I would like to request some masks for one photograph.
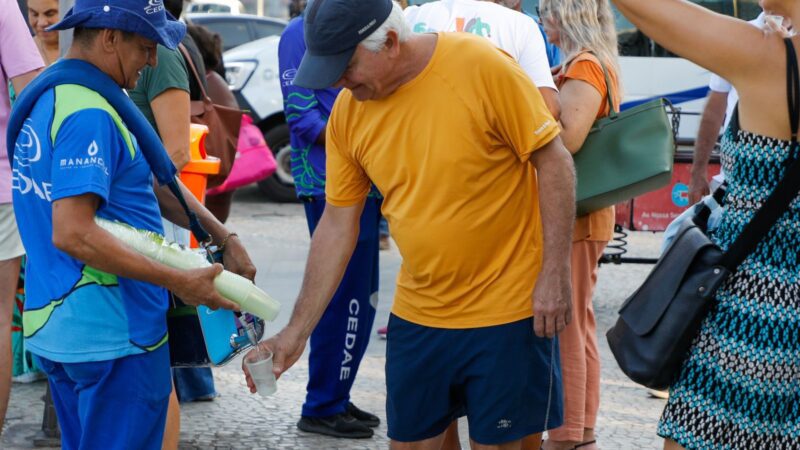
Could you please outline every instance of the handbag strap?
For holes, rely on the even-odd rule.
[[[786,162],[788,166],[782,179],[752,219],[744,228],[738,237],[723,256],[721,264],[732,273],[756,247],[761,240],[788,208],[800,189],[800,159],[796,157],[798,125],[800,118],[800,74],[798,70],[797,58],[794,46],[790,38],[784,39],[786,49],[787,69],[787,95],[791,132],[791,146]]]
[[[595,57],[598,61],[602,69],[606,86],[606,97],[609,108],[609,116],[617,115],[617,113],[614,107],[612,98],[614,93],[610,80],[606,66],[601,59],[595,52],[591,51],[585,52],[588,53]]]
[[[201,224],[195,212],[190,209],[180,188],[176,180],[174,180],[166,185],[178,200],[187,216],[189,220],[189,228],[197,241],[197,242],[205,247],[210,244],[212,240],[210,235]]]
[[[202,80],[186,47],[181,43],[178,47],[180,51],[191,71],[198,85],[202,95],[203,100],[211,101],[207,93],[206,89]]]
[[[800,71],[798,70],[797,57],[793,43],[790,38],[785,38],[784,41],[786,47],[787,59],[787,90],[791,135],[793,147],[797,147],[798,122],[800,119]],[[792,148],[791,158],[798,158],[794,152],[795,148]]]

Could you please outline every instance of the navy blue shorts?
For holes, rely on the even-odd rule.
[[[169,396],[172,389],[168,345],[164,344],[155,351],[106,361],[79,363],[58,363],[36,356],[36,363],[47,373],[56,412],[61,429],[61,441],[63,450],[120,450],[124,449],[161,450]]]
[[[468,329],[444,329],[421,326],[391,315],[389,320],[386,365],[388,435],[393,440],[407,442],[429,439],[443,433],[454,419],[467,415],[470,438],[480,444],[493,445],[516,441],[528,435],[559,427],[563,421],[561,370],[557,339],[538,338],[533,334],[533,318],[496,326]]]

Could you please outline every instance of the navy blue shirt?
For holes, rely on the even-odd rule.
[[[546,50],[549,66],[552,67],[559,65],[561,62],[561,53],[559,48],[553,44],[548,41],[547,37],[541,22],[540,18],[536,15],[523,10],[523,13],[534,19],[537,23],[545,43]]]
[[[318,137],[323,131],[340,89],[329,89],[313,90],[296,86],[292,83],[306,49],[303,32],[303,15],[290,21],[282,34],[279,45],[279,70],[281,74],[281,88],[284,100],[284,111],[290,131],[291,155],[291,168],[298,196],[320,197],[325,195],[325,147],[316,143]]]

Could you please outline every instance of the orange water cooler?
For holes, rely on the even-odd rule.
[[[180,178],[182,182],[189,190],[201,203],[205,203],[205,196],[208,176],[219,173],[220,167],[220,160],[212,156],[208,156],[205,147],[205,140],[208,133],[208,126],[196,124],[191,124],[190,131],[190,162],[180,171]],[[198,244],[193,235],[191,235],[191,248],[197,248]]]

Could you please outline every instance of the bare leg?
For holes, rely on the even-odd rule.
[[[12,361],[11,344],[11,326],[14,304],[18,281],[21,258],[17,257],[9,260],[0,261],[0,434],[2,430],[9,401],[11,380]]]
[[[551,439],[547,439],[542,446],[542,450],[571,450],[577,445],[581,443],[581,441],[556,441]]]
[[[446,432],[443,433],[435,437],[421,441],[409,442],[400,442],[392,440],[390,444],[390,450],[441,450],[444,442]]]
[[[458,429],[458,421],[454,420],[445,432],[444,440],[441,446],[441,450],[462,450],[460,442],[459,434]]]
[[[583,443],[587,443],[591,442],[593,443],[585,445],[581,447],[580,446],[580,450],[597,450],[598,448],[596,442],[591,441],[596,441],[596,437],[594,433],[594,429],[590,428],[584,428]]]
[[[664,450],[684,450],[686,449],[674,441],[670,439],[665,439],[664,446]]]
[[[480,444],[470,439],[470,445],[472,450],[521,450],[522,446],[522,440],[519,440],[502,444],[496,445],[486,445]]]
[[[162,450],[177,450],[178,448],[180,436],[180,406],[177,397],[174,385],[173,383],[172,391],[170,395],[164,435],[162,443]]]
[[[522,441],[522,450],[540,450],[542,442],[542,433],[537,433],[525,437]]]

